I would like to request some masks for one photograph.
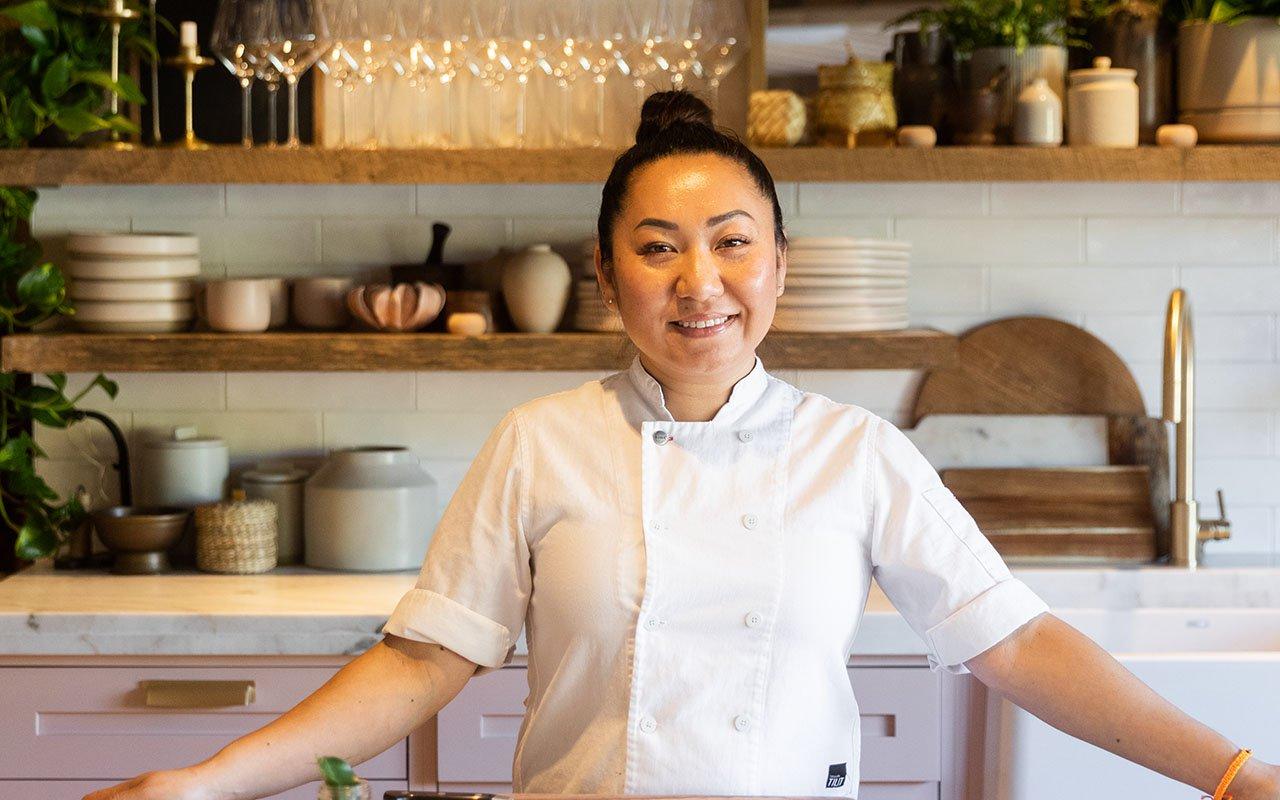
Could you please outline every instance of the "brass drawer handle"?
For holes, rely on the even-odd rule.
[[[254,680],[145,680],[138,684],[145,693],[145,706],[152,708],[214,708],[236,706],[247,706],[256,701],[256,690]]]

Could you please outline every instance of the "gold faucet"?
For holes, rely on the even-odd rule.
[[[1175,425],[1175,471],[1174,498],[1170,504],[1171,565],[1194,570],[1203,559],[1203,542],[1208,541],[1230,538],[1230,523],[1226,518],[1224,498],[1220,488],[1217,492],[1220,515],[1218,519],[1200,520],[1195,498],[1193,474],[1194,460],[1194,343],[1189,302],[1183,289],[1177,288],[1170,295],[1166,319],[1163,368],[1163,420]]]

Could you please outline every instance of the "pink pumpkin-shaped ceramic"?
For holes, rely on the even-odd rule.
[[[440,285],[421,282],[403,283],[392,286],[385,284],[369,284],[354,288],[347,295],[348,308],[355,316],[373,328],[384,331],[404,332],[418,330],[431,323],[440,312],[444,305],[445,291]]]

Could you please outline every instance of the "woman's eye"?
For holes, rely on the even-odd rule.
[[[669,252],[673,251],[670,245],[660,242],[655,242],[643,246],[641,249],[642,254]]]
[[[739,247],[750,243],[750,240],[744,237],[736,236],[732,236],[722,240],[722,244],[732,247]]]

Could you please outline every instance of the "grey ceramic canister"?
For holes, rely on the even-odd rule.
[[[244,473],[241,477],[241,484],[248,499],[264,499],[273,501],[277,507],[277,564],[282,565],[294,565],[302,562],[304,542],[304,494],[305,482],[310,473],[287,462],[259,462],[255,468]]]
[[[436,523],[437,482],[421,467],[417,456],[400,446],[371,446],[334,451],[306,483],[304,495],[304,549],[306,565],[317,568],[357,571],[398,571],[420,568]]]

